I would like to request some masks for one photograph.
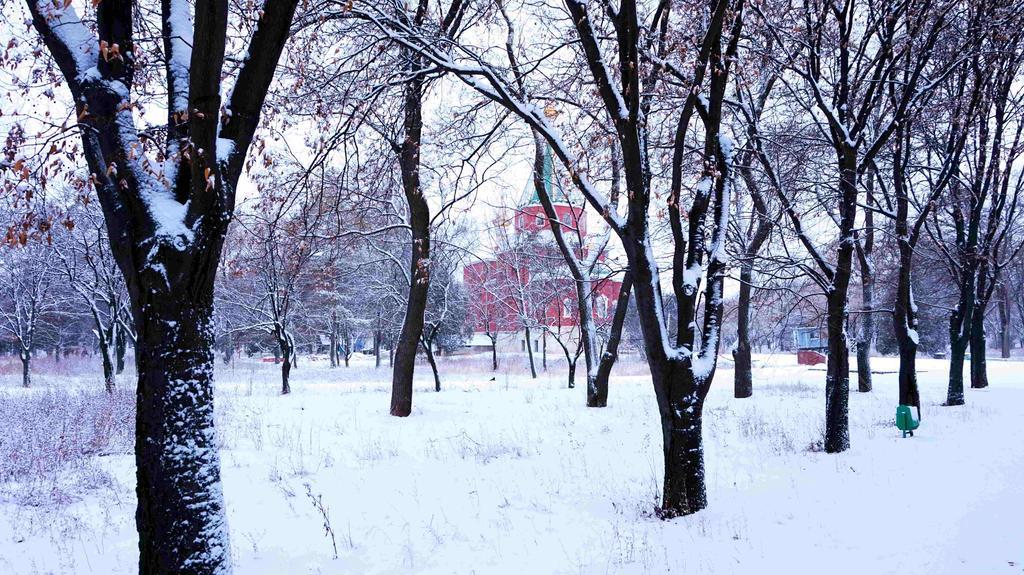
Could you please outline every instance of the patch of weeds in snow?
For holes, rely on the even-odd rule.
[[[0,421],[4,422],[4,432],[0,437],[0,497],[28,506],[66,505],[78,500],[90,491],[113,488],[115,481],[95,456],[129,454],[134,441],[134,393],[123,389],[109,395],[101,389],[72,392],[58,389],[46,389],[25,393],[13,393],[0,390]]]

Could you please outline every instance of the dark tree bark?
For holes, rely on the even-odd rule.
[[[491,342],[492,352],[492,371],[498,371],[498,363],[496,346],[497,342],[497,335],[489,332],[487,334]]]
[[[528,361],[531,373],[531,378],[536,379],[537,377],[537,373],[535,365],[533,347],[531,339],[531,331],[528,325],[524,327],[525,346],[528,354]]]
[[[1012,345],[1011,330],[1009,293],[1005,281],[1000,284],[1000,300],[998,304],[999,319],[1000,325],[1000,342],[1001,358],[1007,359],[1011,357],[1011,349]]]
[[[753,287],[753,271],[754,263],[762,247],[770,236],[773,224],[769,217],[766,203],[751,168],[753,153],[748,150],[739,163],[738,170],[751,196],[756,220],[756,225],[745,248],[740,265],[740,288],[737,304],[737,343],[733,353],[734,363],[734,398],[750,398],[753,392],[751,347],[750,342],[750,310]],[[756,138],[756,127],[752,125],[748,129],[748,135],[751,139]],[[771,82],[764,87],[764,96],[758,100],[763,101],[771,87]]]
[[[984,258],[978,266],[978,275],[976,291],[974,301],[974,314],[971,318],[971,389],[983,389],[988,387],[988,367],[986,363],[986,350],[988,343],[985,332],[985,316],[994,286],[989,284],[989,266]]]
[[[976,250],[982,209],[979,201],[970,210],[966,223],[959,208],[954,210],[954,218],[957,222],[958,236],[957,242],[960,254],[958,272],[959,299],[956,305],[950,314],[949,325],[950,355],[951,359],[946,402],[947,406],[963,405],[965,401],[963,368],[967,351],[971,342],[977,283],[977,263]],[[960,186],[954,185],[953,189],[958,190]]]
[[[980,308],[976,310],[972,320],[972,324],[970,342],[969,346],[971,355],[970,366],[970,382],[971,388],[979,389],[988,387],[986,356],[987,341],[986,337],[984,321],[984,309]]]
[[[127,348],[127,335],[124,329],[117,329],[115,332],[114,340],[116,355],[116,374],[119,375],[123,372],[125,365],[125,359]]]
[[[403,187],[409,211],[409,221],[412,237],[411,251],[410,282],[405,316],[395,355],[392,384],[391,415],[405,417],[411,413],[415,362],[418,345],[423,332],[424,316],[427,304],[430,278],[430,216],[429,207],[420,185],[420,149],[422,137],[422,95],[424,79],[421,73],[423,66],[422,58],[413,52],[404,50],[409,63],[410,79],[404,87],[404,112],[403,139],[398,148]],[[416,23],[421,24],[426,14],[426,0],[421,0],[416,16]]]
[[[214,416],[211,385],[214,337],[209,327],[212,314],[212,290],[205,290],[205,300],[186,298],[160,302],[148,300],[145,308],[136,308],[138,336],[136,364],[139,373],[138,438],[147,438],[137,444],[137,492],[139,503],[136,516],[140,537],[140,573],[214,573],[214,565],[229,565],[228,550],[218,547],[226,542],[223,498],[219,476],[219,460],[214,430]],[[212,288],[212,276],[207,280]]]
[[[426,338],[422,339],[421,343],[431,369],[435,385],[435,392],[441,392],[441,382],[439,377],[439,373],[433,350],[433,341],[436,334],[437,326],[432,326]]]
[[[179,40],[186,31],[172,29],[189,18],[177,11],[189,3],[161,3],[168,97],[167,151],[171,181],[158,180],[136,154],[142,149],[129,109],[135,69],[133,37],[135,2],[124,0],[103,1],[96,6],[97,39],[69,47],[64,40],[90,34],[89,29],[64,5],[26,0],[36,29],[60,69],[74,98],[85,156],[105,218],[113,254],[128,286],[137,338],[136,481],[140,574],[226,574],[232,571],[221,484],[213,411],[213,288],[224,238],[234,208],[235,188],[294,15],[296,0],[267,0],[256,25],[229,101],[221,102],[221,82],[228,14],[227,0],[196,0],[192,47]],[[177,204],[182,216],[151,208],[152,194],[160,194],[167,207]],[[119,57],[99,58],[100,38],[109,46],[119,46]]]
[[[381,317],[380,310],[378,306],[377,315],[377,321],[376,328],[374,332],[374,347],[375,369],[380,367],[381,363],[381,346],[382,340]]]
[[[294,353],[293,345],[290,336],[281,327],[276,332],[276,337],[282,359],[281,372],[282,383],[281,394],[286,395],[291,392],[290,385],[290,375]]]
[[[852,271],[852,261],[854,253],[854,224],[856,215],[857,185],[857,149],[844,145],[841,157],[843,163],[840,175],[840,242],[837,252],[836,264],[832,278],[831,290],[827,294],[827,320],[828,354],[826,380],[826,429],[824,447],[827,453],[836,453],[844,451],[850,446],[848,412],[849,388],[849,354],[846,330],[848,315],[848,292]]]
[[[570,350],[569,346],[561,339],[560,333],[556,333],[552,336],[561,349],[566,360],[568,369],[567,382],[567,389],[575,389],[575,376],[579,357],[582,352],[582,341],[577,345],[575,350]],[[545,334],[548,332],[545,328]]]
[[[422,140],[422,98],[425,81],[426,63],[421,53],[404,46],[401,50],[407,66],[408,79],[403,86],[403,140],[397,144],[403,188],[409,211],[409,223],[412,235],[409,295],[401,333],[394,353],[391,410],[391,415],[405,417],[411,413],[413,380],[417,347],[423,334],[424,314],[427,305],[430,277],[430,216],[429,207],[420,185],[420,151]],[[442,36],[452,34],[461,26],[464,13],[462,0],[453,0],[439,25]],[[420,0],[411,22],[416,27],[422,26],[428,17],[428,0]]]
[[[753,262],[744,261],[741,265],[740,276],[740,289],[737,304],[737,342],[733,355],[735,367],[734,376],[734,398],[748,398],[752,396],[753,389],[752,380],[752,355],[749,337],[750,309],[753,273],[752,275]]]
[[[113,393],[115,386],[115,369],[114,362],[111,361],[111,351],[109,342],[107,337],[99,337],[99,344],[101,356],[105,390],[109,393]]]
[[[334,368],[339,365],[338,356],[338,340],[337,317],[337,310],[332,310],[329,328],[329,357],[330,367]]]
[[[898,251],[897,285],[893,319],[894,334],[899,350],[898,392],[900,405],[916,406],[920,411],[920,399],[916,371],[916,359],[919,341],[916,303],[914,303],[912,278],[914,252],[920,236],[920,231],[934,202],[928,201],[912,226],[909,221],[910,194],[908,187],[908,163],[910,159],[911,130],[909,122],[899,127],[894,138],[893,169],[893,185],[896,202],[895,228]],[[929,195],[929,199],[934,199],[941,190],[948,177],[948,170],[938,179],[940,183]]]
[[[595,28],[587,5],[579,0],[565,0],[590,76],[612,124],[621,149],[628,213],[624,218],[610,208],[609,202],[590,182],[552,127],[533,106],[517,99],[511,82],[506,82],[493,67],[477,76],[452,66],[446,52],[439,51],[433,41],[386,29],[388,36],[430,57],[433,64],[464,77],[473,76],[472,86],[491,99],[501,103],[545,137],[575,185],[621,239],[634,280],[633,288],[664,433],[665,489],[659,514],[666,518],[697,512],[706,506],[701,435],[701,411],[715,371],[720,341],[727,228],[731,193],[732,141],[721,132],[722,111],[731,63],[735,60],[742,24],[742,2],[719,1],[710,6],[693,63],[684,70],[642,65],[640,53],[647,41],[636,1],[624,0],[601,17],[612,21],[608,30]],[[672,185],[665,203],[672,224],[673,288],[679,311],[675,342],[664,322],[659,267],[653,256],[648,214],[654,197],[648,151],[647,116],[651,109],[650,98],[661,72],[675,75],[692,88],[680,111],[673,143]],[[688,157],[687,128],[696,116],[705,127],[701,179],[687,214],[689,233],[683,233],[683,161]],[[663,4],[652,17],[651,29],[658,35],[656,50],[667,59],[668,17],[672,4]],[[707,279],[702,298],[698,286],[682,281],[683,270],[702,268]],[[616,44],[617,77],[611,74],[602,47],[605,37]],[[698,313],[699,301],[703,301],[703,314]]]
[[[633,277],[631,272],[627,270],[623,277],[609,334],[608,340],[601,358],[594,384],[595,392],[592,397],[588,395],[588,407],[606,407],[607,405],[610,376],[613,367],[618,357],[618,348],[621,341],[621,335],[628,308],[632,289]]]
[[[350,367],[350,359],[353,353],[353,335],[351,330],[347,327],[341,330],[340,338],[343,345],[343,353],[340,354],[346,368]]]

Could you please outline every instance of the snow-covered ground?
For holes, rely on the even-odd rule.
[[[968,391],[966,407],[944,408],[946,362],[920,359],[924,420],[915,438],[902,440],[892,423],[897,394],[895,373],[876,375],[872,394],[851,393],[852,450],[840,455],[821,454],[824,373],[793,365],[793,356],[759,357],[753,399],[732,399],[732,370],[720,369],[706,406],[705,429],[709,509],[664,523],[652,515],[660,493],[661,451],[653,391],[641,364],[617,366],[607,409],[586,409],[583,389],[564,390],[563,370],[554,368],[533,382],[520,371],[490,374],[486,357],[441,363],[444,391],[434,394],[428,368],[420,369],[412,416],[403,420],[388,416],[388,369],[375,370],[364,358],[347,370],[301,359],[288,397],[279,396],[276,366],[246,361],[217,370],[224,483],[237,574],[367,573],[494,574],[600,573],[773,574],[999,574],[1024,571],[1024,363],[990,361],[990,389]],[[0,485],[0,574],[136,572],[134,474],[130,446],[116,442],[80,463],[28,491],[19,480]],[[102,387],[95,372],[36,377],[37,389],[20,391],[14,364],[0,376],[0,401],[8,406],[69,387]],[[337,549],[336,554],[313,499],[326,506]],[[878,357],[875,369],[892,372],[897,360]]]

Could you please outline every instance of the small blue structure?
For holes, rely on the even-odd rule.
[[[804,350],[823,351],[827,350],[827,338],[820,327],[800,327],[793,330],[796,346],[798,350]]]

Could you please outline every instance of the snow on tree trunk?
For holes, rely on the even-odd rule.
[[[856,179],[856,149],[844,149],[843,166],[840,181],[841,198],[840,213],[840,241],[837,253],[837,262],[827,298],[827,324],[828,354],[826,380],[826,401],[824,450],[829,453],[838,453],[846,450],[850,447],[848,413],[849,389],[849,359],[848,338],[846,330],[848,315],[848,293],[851,276],[855,242],[853,232],[856,215],[856,202],[858,193]]]
[[[22,364],[22,372],[23,376],[22,381],[23,388],[29,388],[31,385],[31,353],[26,350],[21,350],[20,357]]]
[[[214,427],[212,297],[212,285],[207,296],[198,300],[187,298],[155,298],[136,308],[135,321],[138,332],[136,360],[138,375],[136,450],[138,507],[136,516],[140,539],[140,573],[225,573],[230,571],[230,553],[222,492],[217,440]]]
[[[102,366],[104,377],[105,390],[109,393],[113,393],[115,386],[115,368],[112,356],[112,349],[106,337],[100,337],[99,342],[100,351],[102,362]]]
[[[661,417],[663,436],[663,452],[665,473],[660,514],[665,518],[696,513],[707,506],[702,438],[702,417],[703,401],[695,391],[697,386],[688,362],[670,360],[656,370],[652,369],[652,376],[660,381],[660,386],[669,391],[668,403],[662,407]]]
[[[870,392],[872,388],[872,380],[870,362],[874,338],[875,327],[874,314],[868,311],[860,317],[860,332],[857,344],[858,378],[858,392]],[[862,306],[865,310],[872,310],[874,294],[874,280],[872,275],[862,267]]]
[[[279,349],[280,357],[282,358],[281,375],[281,380],[282,384],[281,391],[282,396],[291,393],[290,382],[290,373],[292,366],[292,361],[294,353],[290,339],[287,333],[279,326],[276,333]]]

